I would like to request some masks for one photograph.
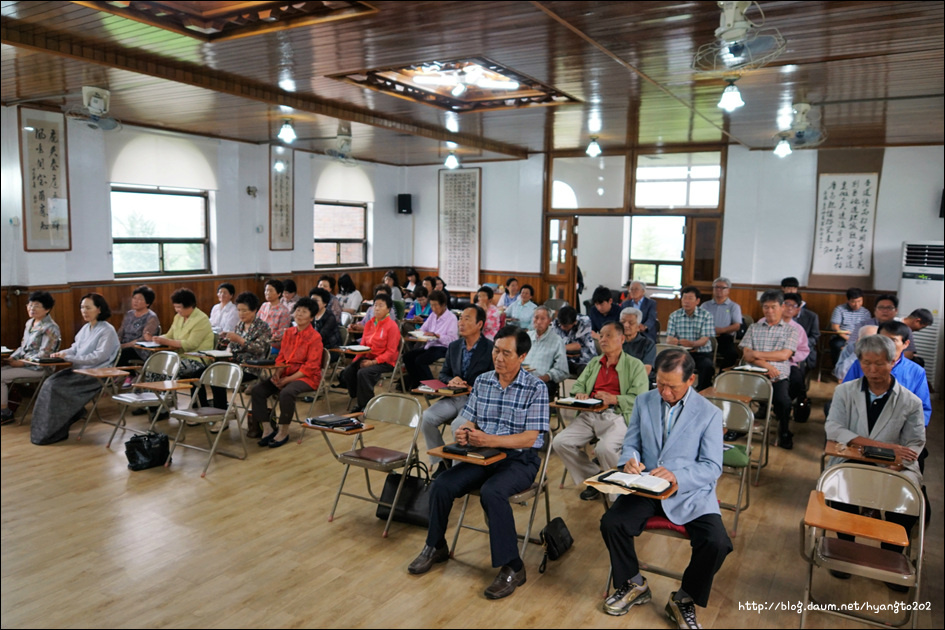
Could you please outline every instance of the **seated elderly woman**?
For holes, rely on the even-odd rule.
[[[171,299],[176,314],[172,324],[166,334],[155,336],[145,335],[145,339],[169,347],[180,355],[180,363],[179,378],[199,378],[209,363],[209,358],[204,356],[188,354],[213,349],[214,336],[208,316],[196,306],[196,297],[190,289],[182,288],[172,292]],[[201,405],[208,405],[205,391],[202,387],[199,392]]]
[[[43,291],[35,291],[28,296],[27,311],[30,318],[26,324],[20,346],[6,359],[0,373],[0,396],[2,396],[2,410],[0,414],[4,423],[13,419],[13,413],[8,407],[8,386],[14,379],[41,379],[43,371],[41,367],[27,364],[23,360],[33,361],[50,357],[51,353],[58,351],[61,337],[58,325],[51,319],[50,312],[56,302],[50,293]]]
[[[396,271],[392,270],[388,270],[383,277],[382,281],[390,290],[392,300],[397,301],[404,301],[403,294],[399,285],[398,277]]]
[[[357,313],[360,308],[363,297],[356,287],[350,275],[346,273],[341,276],[338,281],[339,293],[338,298],[341,303],[343,311],[353,315]]]
[[[265,282],[264,295],[264,301],[259,308],[258,316],[269,325],[271,333],[271,345],[274,353],[279,349],[285,330],[291,326],[292,321],[290,312],[281,302],[281,297],[285,287],[281,281],[274,279],[270,279]]]
[[[291,313],[295,306],[299,298],[297,286],[294,280],[290,278],[283,281],[283,290],[281,295],[280,302]]]
[[[416,269],[411,267],[406,271],[406,283],[403,288],[405,298],[410,299],[415,299],[414,290],[420,286],[420,276]]]
[[[519,297],[507,307],[505,312],[507,324],[513,324],[530,331],[533,327],[532,319],[537,305],[531,301],[534,294],[534,290],[530,284],[523,284],[519,292]]]
[[[295,412],[296,397],[303,392],[317,389],[322,378],[321,369],[323,351],[322,338],[312,324],[315,315],[319,310],[312,298],[300,298],[296,304],[293,314],[296,325],[286,331],[276,362],[275,374],[259,383],[252,390],[252,416],[248,435],[252,437],[261,431],[259,424],[270,417],[267,401],[271,396],[278,396],[280,409],[278,427],[270,420],[271,431],[257,443],[262,447],[278,448],[287,443],[289,436],[289,426]]]
[[[486,314],[486,319],[482,333],[487,339],[492,340],[503,325],[503,319],[502,314],[497,306],[493,302],[494,293],[491,287],[484,285],[476,292],[476,304],[483,309]]]
[[[426,318],[430,316],[432,312],[432,308],[429,302],[429,292],[422,286],[417,286],[414,291],[414,300],[405,316],[404,327],[405,331],[415,330],[421,326]]]
[[[310,296],[317,308],[317,312],[313,313],[314,318],[313,325],[322,337],[323,347],[327,349],[336,348],[341,344],[341,338],[338,323],[329,307],[331,296],[325,289],[316,288],[311,291]]]
[[[901,472],[921,488],[922,477],[917,460],[925,445],[926,437],[922,404],[918,397],[900,384],[891,374],[896,360],[896,349],[892,340],[882,335],[869,335],[858,340],[854,348],[864,376],[840,385],[836,388],[825,426],[827,439],[840,443],[858,446],[871,446],[891,449],[901,460],[904,468]],[[886,520],[901,524],[909,534],[917,518],[886,511]],[[859,512],[855,506],[834,503],[832,507],[851,512]],[[831,467],[845,460],[833,456],[827,463]],[[842,579],[849,578],[848,574],[832,572],[834,576]],[[886,549],[900,550],[900,547],[883,544]]]
[[[218,303],[212,307],[209,318],[213,331],[219,334],[233,331],[235,328],[239,319],[236,306],[233,302],[233,298],[236,290],[233,284],[224,282],[220,284],[217,291]]]
[[[127,311],[117,332],[121,346],[121,354],[119,360],[119,365],[125,365],[146,360],[150,354],[145,350],[135,347],[136,342],[144,340],[144,334],[155,335],[160,333],[160,323],[157,315],[151,308],[155,298],[155,292],[148,285],[141,285],[134,289],[131,300],[131,310]]]
[[[56,373],[45,380],[38,394],[31,424],[31,442],[38,445],[49,444],[67,439],[70,425],[83,418],[85,405],[102,389],[102,382],[96,378],[80,374],[70,368]],[[96,293],[88,293],[80,301],[80,312],[85,324],[76,335],[74,344],[68,349],[52,353],[51,357],[70,362],[73,368],[100,368],[112,366],[119,352],[119,341],[116,331],[108,321],[111,311],[104,297]]]
[[[259,300],[257,296],[251,292],[243,292],[238,295],[235,302],[239,319],[234,331],[222,333],[219,337],[217,349],[222,350],[228,350],[233,356],[232,360],[239,364],[254,360],[265,359],[270,356],[270,330],[268,324],[258,317]],[[212,387],[213,399],[213,406],[218,408],[225,409],[227,404],[226,398],[227,390],[221,387]],[[254,380],[257,376],[250,374],[244,373],[243,382]],[[230,423],[224,423],[222,427],[228,427]]]

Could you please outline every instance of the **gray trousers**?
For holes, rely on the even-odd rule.
[[[576,485],[581,485],[584,480],[603,471],[615,468],[618,462],[627,426],[623,415],[609,409],[599,413],[581,412],[568,427],[554,438],[553,450],[562,460]],[[584,448],[595,436],[598,440],[595,450],[600,467],[593,463],[586,453]]]
[[[8,405],[8,389],[9,385],[14,379],[21,378],[34,378],[38,382],[44,375],[43,370],[32,369],[24,367],[3,366],[1,372],[0,381],[0,404],[4,410]]]
[[[452,423],[451,429],[454,435],[457,429],[467,422],[459,415],[466,403],[468,396],[463,396],[445,397],[436,402],[423,413],[422,420],[422,430],[428,450],[444,445],[444,441],[440,431],[440,426],[448,421]],[[430,466],[435,467],[441,462],[441,458],[430,456]]]

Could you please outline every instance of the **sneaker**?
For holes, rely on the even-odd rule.
[[[629,581],[618,589],[603,602],[603,609],[605,613],[615,616],[620,616],[626,614],[633,605],[648,603],[652,597],[651,592],[644,577],[643,585],[638,585]]]
[[[677,592],[673,592],[665,608],[665,613],[668,619],[677,625],[677,627],[684,630],[689,629],[700,629],[703,627],[696,621],[696,611],[694,602],[690,600],[683,602],[679,602],[674,599]]]

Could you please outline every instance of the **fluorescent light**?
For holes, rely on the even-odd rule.
[[[737,109],[745,105],[739,90],[735,85],[733,80],[730,80],[728,85],[724,90],[717,106],[729,113],[733,112]]]
[[[277,160],[276,162],[275,160],[273,167],[275,171],[280,173],[285,171],[286,167],[286,163],[285,162],[281,160]]]
[[[792,153],[792,149],[789,142],[786,138],[782,138],[777,144],[774,150],[774,154],[780,158],[784,158]]]
[[[459,167],[460,163],[457,157],[454,152],[450,152],[444,163],[444,166],[449,169],[453,170]]]
[[[602,127],[602,122],[600,118],[598,113],[594,112],[590,116],[588,120],[588,131],[593,134],[600,132]]]
[[[602,150],[598,142],[596,136],[592,136],[589,144],[586,149],[586,153],[588,156],[593,158],[598,156],[601,154]]]
[[[458,97],[465,93],[467,87],[462,83],[458,83],[451,91],[451,96]]]
[[[287,144],[290,144],[296,140],[297,136],[290,119],[285,119],[283,124],[277,136],[279,139]]]

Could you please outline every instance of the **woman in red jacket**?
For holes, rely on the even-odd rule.
[[[275,374],[255,386],[252,391],[252,419],[248,435],[252,437],[259,437],[261,420],[271,417],[266,403],[270,397],[278,395],[280,410],[278,426],[270,420],[271,431],[258,442],[259,446],[274,448],[284,445],[289,440],[289,425],[295,412],[296,397],[301,393],[317,389],[322,378],[321,369],[323,345],[321,336],[312,324],[318,308],[311,298],[300,298],[295,306],[293,312],[296,325],[286,329],[276,362]]]
[[[400,349],[401,334],[398,325],[391,316],[392,300],[388,293],[379,292],[375,295],[373,316],[365,325],[360,343],[371,348],[370,352],[357,358],[341,373],[341,380],[347,387],[351,398],[357,398],[358,405],[354,411],[360,413],[374,395],[374,387],[384,374],[393,371]]]

